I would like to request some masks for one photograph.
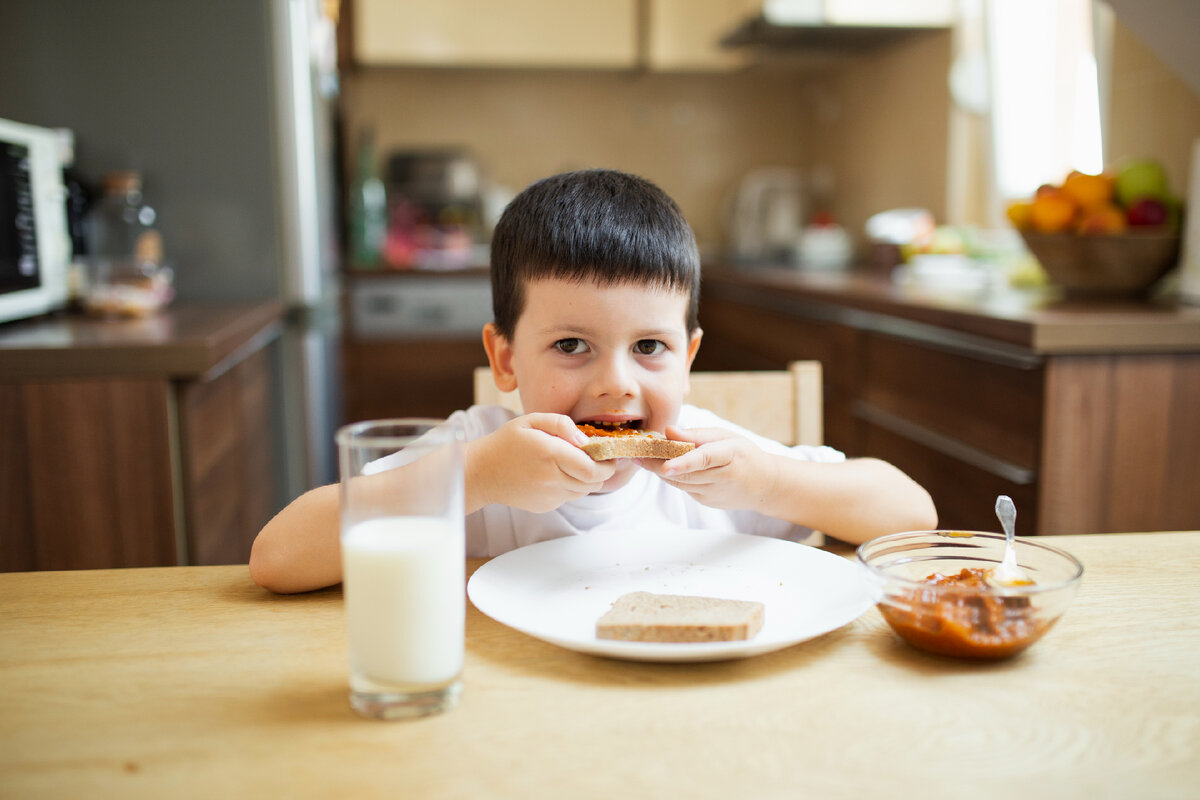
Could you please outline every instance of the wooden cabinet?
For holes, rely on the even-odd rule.
[[[355,62],[361,66],[485,67],[630,69],[643,67],[655,71],[721,71],[741,68],[751,61],[751,52],[721,47],[720,38],[762,7],[758,0],[557,0],[519,0],[486,6],[466,0],[357,0],[351,12],[351,44]]]
[[[258,305],[178,308],[150,319],[108,323],[63,317],[7,325],[0,329],[0,504],[0,571],[245,563],[253,537],[274,511],[276,493],[268,347],[279,335],[281,310],[276,303]]]
[[[1048,534],[1193,529],[1200,527],[1200,419],[1194,408],[1200,393],[1200,310],[1114,304],[1040,309],[1034,300],[1012,317],[968,308],[961,301],[947,305],[895,297],[890,285],[824,281],[807,284],[802,277],[761,279],[721,273],[705,277],[700,321],[705,333],[696,369],[776,369],[795,359],[820,359],[825,377],[826,442],[852,456],[876,456],[896,464],[932,492],[942,527],[995,530],[993,506],[997,494],[1009,494],[1018,505],[1020,533]]]
[[[503,3],[482,4],[467,0],[357,0],[353,9],[353,45],[356,63],[371,66],[410,66],[632,68],[637,58],[637,0],[554,0],[508,0]]]
[[[344,285],[342,352],[344,422],[403,416],[444,417],[471,404],[473,396],[472,376],[474,368],[488,364],[481,338],[482,326],[492,319],[490,278],[485,267],[457,271],[437,272],[404,271],[398,272],[363,271],[347,275]]]
[[[417,337],[393,340],[357,339],[348,336],[343,339],[343,370],[344,414],[346,422],[393,417],[443,417],[471,405],[473,397],[473,369],[488,364],[480,336],[430,339]]]
[[[721,47],[720,39],[742,21],[761,8],[761,0],[650,0],[646,13],[644,34],[646,67],[654,71],[723,71],[741,68],[750,63],[751,55],[748,51]]]

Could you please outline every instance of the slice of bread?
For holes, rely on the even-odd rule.
[[[669,595],[639,591],[622,595],[613,604],[612,608],[597,621],[596,634],[598,638],[625,641],[687,643],[750,640],[760,631],[764,621],[764,605],[759,602],[697,596]]]
[[[666,439],[662,434],[654,431],[632,430],[620,435],[611,435],[589,436],[587,443],[581,447],[593,460],[600,461],[618,458],[648,458],[671,459],[688,452],[696,447],[693,443]]]

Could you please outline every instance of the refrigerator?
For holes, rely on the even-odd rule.
[[[334,15],[338,6],[321,0],[207,0],[187,3],[156,0],[0,0],[0,117],[75,133],[75,173],[88,185],[110,170],[131,169],[142,172],[145,201],[155,209],[166,260],[175,274],[176,303],[279,299],[287,308],[285,331],[273,349],[279,506],[309,487],[337,480],[333,436],[340,414],[338,354],[338,201],[336,129],[338,75]]]

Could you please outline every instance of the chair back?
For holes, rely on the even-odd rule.
[[[688,403],[706,409],[742,427],[785,444],[823,445],[823,412],[821,363],[817,361],[798,361],[790,363],[787,370],[753,371],[695,371],[690,374],[691,390],[686,398]],[[476,405],[501,405],[519,414],[523,411],[517,392],[502,393],[495,387],[490,368],[481,367],[474,370],[474,396]]]

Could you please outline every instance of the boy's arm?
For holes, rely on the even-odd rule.
[[[768,515],[805,525],[848,543],[859,544],[875,537],[901,531],[934,529],[937,524],[937,514],[930,495],[918,484],[891,464],[875,458],[860,458],[834,463],[809,462],[763,453],[767,458],[776,461],[778,470],[774,490],[765,501],[761,510]]]
[[[536,512],[550,511],[565,502],[599,490],[616,469],[612,463],[596,463],[577,447],[586,438],[565,415],[535,414],[517,418],[487,436],[467,443],[464,452],[465,515],[493,502]],[[303,592],[335,584],[343,580],[339,533],[339,484],[332,484],[304,493],[276,515],[256,536],[250,556],[250,575],[257,584],[279,593]],[[404,471],[420,466],[420,461],[375,475],[381,491],[404,491]]]
[[[332,484],[310,490],[288,505],[263,527],[253,542],[249,563],[251,578],[259,585],[278,593],[291,593],[308,591],[336,584],[342,580],[342,570],[339,533],[339,484]]]
[[[669,432],[699,445],[694,451],[659,465],[645,465],[705,505],[727,509],[748,509],[818,530],[843,541],[856,544],[881,535],[906,530],[924,530],[936,527],[937,514],[929,494],[908,476],[887,462],[867,457],[834,463],[804,461],[763,451],[752,442],[728,431],[712,429]]]

